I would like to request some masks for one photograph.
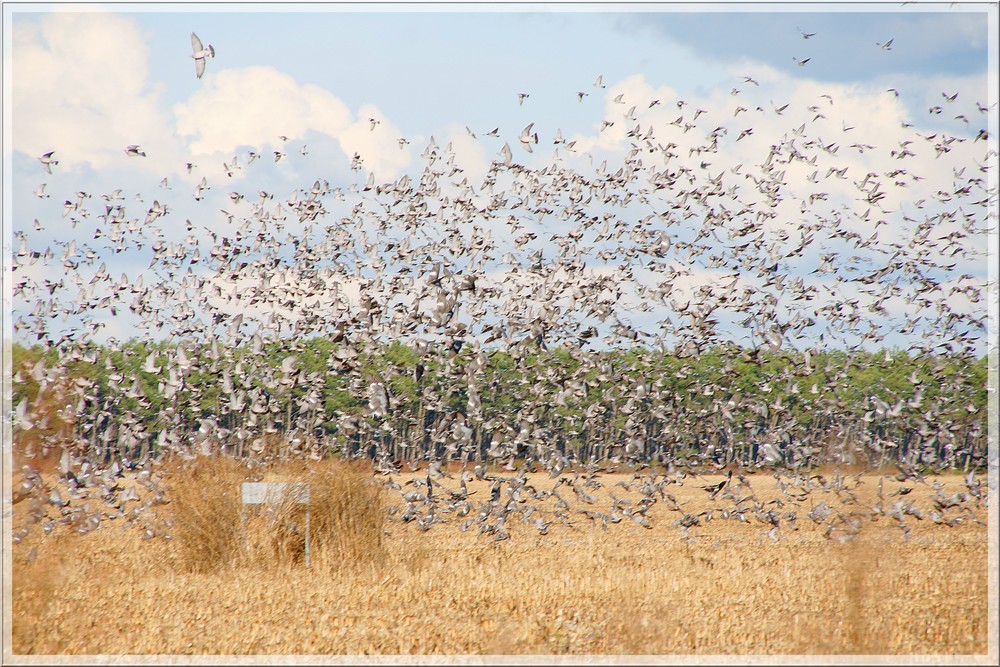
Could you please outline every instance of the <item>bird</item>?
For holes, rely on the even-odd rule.
[[[204,75],[206,64],[206,58],[215,58],[215,52],[214,47],[210,44],[205,47],[199,37],[193,32],[191,34],[191,41],[193,52],[191,57],[195,60],[196,70],[196,76],[199,80]]]
[[[894,38],[891,38],[884,43],[876,42],[876,46],[878,46],[882,49],[887,51],[892,49],[891,48]]]
[[[503,163],[507,165],[511,164],[513,157],[509,144],[505,142],[499,153],[503,159]],[[530,151],[530,144],[525,147]]]
[[[127,156],[134,157],[138,156],[145,157],[146,153],[143,151],[139,145],[134,145],[129,145],[123,150]]]
[[[534,124],[533,122],[527,125],[522,131],[519,137],[519,140],[523,148],[529,152],[533,152],[531,144],[538,144],[538,136],[537,132],[531,132]]]
[[[50,168],[54,165],[58,165],[59,161],[53,158],[55,151],[49,151],[49,152],[42,154],[38,159],[42,164],[47,174],[52,174],[52,169]]]

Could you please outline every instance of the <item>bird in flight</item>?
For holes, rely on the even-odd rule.
[[[891,50],[891,46],[894,39],[895,38],[891,39],[890,39],[884,43],[875,42],[877,43],[875,44],[884,50]]]
[[[816,35],[816,33],[815,32],[811,33],[806,32],[801,29],[802,28],[797,28],[801,34],[804,39],[808,39],[811,37]]]
[[[793,55],[793,60],[795,61],[797,65],[802,66],[803,66],[812,59],[810,58],[812,57],[800,60],[796,58]]]
[[[51,165],[57,165],[59,161],[53,158],[54,150],[49,152],[45,153],[38,158],[44,167],[48,174],[52,174]]]
[[[203,46],[202,42],[198,36],[192,32],[191,35],[191,40],[193,51],[192,57],[195,61],[196,67],[196,75],[199,79],[204,75],[206,65],[205,61],[207,57],[215,57],[215,51],[211,44],[207,48]]]
[[[142,151],[139,145],[130,145],[125,148],[125,154],[131,157],[139,156],[146,157],[146,152]]]
[[[531,143],[538,144],[538,132],[532,133],[533,121],[523,129],[519,138],[522,145],[528,152],[532,152]]]

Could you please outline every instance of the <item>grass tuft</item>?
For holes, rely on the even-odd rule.
[[[167,514],[171,523],[170,530],[174,547],[171,562],[179,571],[204,573],[235,566],[241,550],[241,507],[240,484],[250,478],[251,472],[246,465],[235,459],[223,457],[200,457],[192,460],[176,458],[166,461],[162,466],[164,494],[168,503]]]

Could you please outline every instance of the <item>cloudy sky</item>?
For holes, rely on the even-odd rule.
[[[640,79],[653,90],[667,88],[682,96],[702,96],[740,84],[744,74],[780,80],[789,88],[799,83],[829,84],[874,93],[895,86],[905,107],[915,118],[939,99],[939,88],[962,92],[962,108],[976,125],[986,120],[972,104],[987,101],[988,23],[982,6],[807,5],[570,5],[550,11],[529,5],[391,6],[309,5],[298,11],[264,5],[192,12],[184,5],[114,5],[111,11],[78,12],[86,6],[14,5],[8,47],[14,58],[13,149],[28,158],[57,146],[65,169],[122,165],[120,145],[139,143],[150,148],[145,166],[156,173],[178,168],[177,155],[208,156],[230,152],[242,145],[276,145],[278,134],[305,141],[311,134],[335,139],[341,146],[366,145],[368,117],[382,119],[388,148],[396,149],[396,134],[418,141],[467,125],[474,130],[518,131],[528,119],[562,127],[564,133],[592,133],[600,120],[608,89],[596,90],[591,84],[599,74],[610,87],[626,79]],[[195,79],[189,36],[193,30],[217,50],[204,79]],[[404,168],[407,159],[396,150],[380,156],[379,165],[391,172]],[[893,38],[891,52],[876,46]],[[578,90],[589,94],[576,105]],[[530,95],[519,106],[517,93]]]
[[[4,4],[5,154],[4,220],[7,248],[17,250],[21,234],[39,249],[80,236],[83,244],[93,231],[92,219],[72,222],[81,209],[104,213],[102,196],[119,188],[141,217],[155,200],[166,205],[180,231],[186,219],[209,231],[225,228],[228,192],[266,190],[283,196],[320,178],[345,191],[373,176],[379,183],[421,173],[421,154],[432,138],[440,147],[450,142],[470,181],[484,173],[506,141],[524,164],[540,165],[552,158],[554,136],[576,141],[574,159],[595,163],[621,152],[632,124],[666,127],[680,113],[703,108],[703,123],[727,127],[730,143],[748,127],[755,131],[708,171],[762,160],[778,138],[820,114],[827,125],[813,138],[847,145],[878,146],[885,161],[853,151],[855,176],[892,169],[891,149],[899,150],[914,133],[952,135],[965,140],[945,156],[925,150],[909,170],[926,175],[916,187],[951,187],[955,171],[986,163],[996,145],[997,17],[995,5],[952,3],[911,5],[814,3],[806,4],[407,5],[64,5]],[[112,275],[136,276],[149,258],[102,255]],[[202,79],[196,78],[190,38],[192,31],[215,50]],[[984,254],[955,269],[982,282],[989,271]],[[530,122],[541,139],[531,156],[520,150],[519,135]],[[17,316],[36,304],[29,292],[5,297]],[[905,198],[890,192],[886,208],[891,214],[906,208]],[[37,158],[50,150],[59,162],[50,176]],[[59,277],[35,267],[36,288]],[[146,157],[126,156],[125,146],[137,144]],[[252,167],[246,160],[250,151],[262,156]],[[986,128],[993,133],[986,141],[974,140]],[[65,202],[82,204],[67,213]]]

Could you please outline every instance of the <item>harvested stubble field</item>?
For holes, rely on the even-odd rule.
[[[248,523],[248,551],[240,549],[238,482],[248,475],[232,465],[202,461],[199,474],[165,476],[166,504],[154,508],[163,516],[176,512],[171,539],[144,539],[141,526],[112,521],[83,536],[61,526],[47,536],[34,529],[13,550],[13,654],[982,654],[988,652],[987,527],[970,519],[951,527],[907,516],[909,538],[887,517],[871,520],[879,474],[846,477],[861,504],[843,504],[848,495],[815,490],[799,505],[795,531],[784,522],[775,536],[761,522],[714,519],[683,533],[677,518],[727,504],[700,488],[724,480],[722,475],[689,477],[666,488],[684,511],[660,501],[648,510],[651,530],[627,519],[604,528],[578,510],[607,511],[615,499],[639,499],[631,474],[600,474],[593,507],[563,489],[572,526],[553,519],[545,535],[518,516],[506,525],[511,538],[499,541],[447,512],[427,531],[389,511],[425,472],[393,476],[402,489],[371,489],[366,473],[327,463],[257,474],[256,480],[308,479],[313,485],[313,564],[306,570],[294,530],[273,542],[263,538],[276,532],[259,518]],[[851,540],[806,517],[819,503],[864,517],[862,528]],[[885,496],[907,485],[915,507],[932,508],[930,484],[899,483],[889,475],[883,481]],[[745,477],[760,502],[782,497],[773,476],[763,472]],[[490,498],[492,482],[476,479],[467,485],[474,506]],[[962,476],[937,477],[946,495],[964,489]],[[547,474],[528,474],[527,483],[540,491],[556,484]],[[458,474],[440,479],[439,494],[460,487]],[[552,497],[534,502],[543,510],[552,510]],[[986,505],[973,514],[986,523]]]

